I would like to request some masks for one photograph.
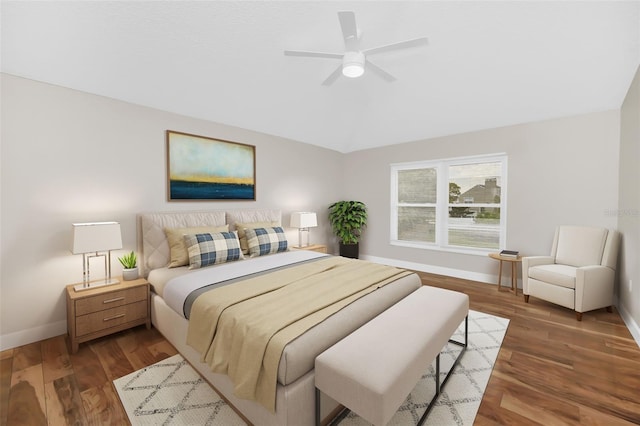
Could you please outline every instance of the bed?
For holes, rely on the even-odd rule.
[[[254,400],[240,398],[235,395],[235,384],[228,375],[212,372],[210,365],[201,361],[203,355],[185,342],[189,331],[189,310],[195,303],[191,291],[199,287],[199,283],[230,287],[248,277],[260,276],[262,280],[269,279],[292,265],[329,263],[331,256],[311,251],[291,250],[212,265],[197,269],[189,269],[188,265],[178,267],[172,248],[175,244],[175,230],[180,235],[183,229],[207,229],[242,233],[250,228],[278,229],[281,224],[281,212],[276,209],[143,213],[138,215],[138,250],[141,260],[139,267],[152,286],[151,313],[153,324],[226,400],[232,404],[246,420],[256,425],[313,425],[315,408],[314,377],[313,367],[316,356],[383,311],[420,287],[421,283],[417,274],[407,274],[359,298],[302,333],[284,346],[277,368],[277,383],[275,387],[275,404],[272,409]],[[323,417],[336,408],[337,403],[322,399]]]

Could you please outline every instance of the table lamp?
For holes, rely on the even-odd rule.
[[[73,239],[72,254],[83,254],[83,282],[74,287],[76,291],[86,290],[100,286],[113,284],[117,284],[119,281],[111,278],[111,259],[110,254],[111,250],[122,249],[121,231],[119,222],[94,222],[92,223],[78,223],[72,224],[73,234]],[[90,279],[90,259],[96,257],[105,257],[105,279],[93,282]],[[98,252],[107,252],[101,254]]]
[[[306,246],[309,246],[309,227],[317,227],[317,220],[316,213],[312,212],[295,212],[291,214],[291,219],[290,226],[294,228],[298,228],[299,232],[299,236],[298,247],[303,247],[302,242],[302,233],[307,231],[307,242]]]

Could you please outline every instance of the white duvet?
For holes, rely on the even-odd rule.
[[[153,287],[155,292],[163,298],[169,307],[182,316],[184,316],[184,303],[190,293],[202,287],[212,284],[221,284],[229,280],[256,273],[324,256],[327,254],[310,251],[300,250],[292,250],[286,252],[252,258],[191,270],[186,267],[174,268],[161,268],[153,270],[149,273],[148,280]]]

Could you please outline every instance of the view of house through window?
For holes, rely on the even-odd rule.
[[[489,156],[397,164],[391,166],[392,209],[391,240],[393,244],[431,248],[494,249],[502,248],[506,226],[504,214],[506,179],[506,155],[493,155]]]

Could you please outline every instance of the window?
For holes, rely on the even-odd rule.
[[[494,250],[504,247],[506,223],[506,155],[471,157],[423,162],[395,164],[391,165],[391,243],[397,245],[451,250],[478,251]]]

